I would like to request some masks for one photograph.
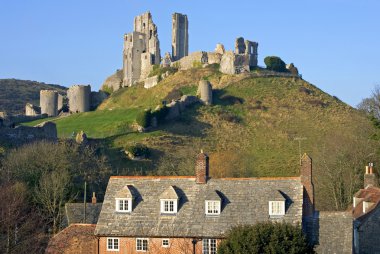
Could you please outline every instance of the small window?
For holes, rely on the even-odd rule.
[[[270,201],[269,204],[269,215],[272,216],[281,216],[285,215],[285,201]]]
[[[162,246],[163,248],[167,248],[170,247],[169,243],[169,239],[163,239],[162,242]]]
[[[177,213],[177,200],[173,199],[162,199],[161,202],[161,213],[172,214],[173,214]]]
[[[217,254],[217,252],[216,239],[203,239],[202,244],[203,242],[202,250],[202,254]]]
[[[144,252],[148,250],[148,239],[141,238],[137,238],[136,241],[136,251],[144,251]]]
[[[117,198],[116,199],[116,211],[119,212],[131,212],[132,208],[132,203],[130,198],[125,199]]]
[[[220,201],[206,201],[205,204],[205,211],[206,215],[219,215],[220,213]]]
[[[119,251],[119,238],[107,238],[107,251]]]

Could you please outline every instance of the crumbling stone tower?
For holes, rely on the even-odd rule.
[[[257,66],[257,62],[258,50],[257,52],[258,47],[258,43],[253,41],[245,40],[241,37],[240,37],[236,39],[235,46],[235,54],[240,55],[244,55],[247,57],[248,61],[249,67],[252,68]]]
[[[40,100],[41,114],[46,114],[50,117],[53,116],[57,116],[58,112],[58,92],[54,90],[41,90],[40,93]]]
[[[160,64],[161,59],[157,27],[154,23],[150,11],[134,18],[134,32],[124,35],[123,64],[123,71],[124,77],[123,82],[123,86],[131,86],[137,82],[146,78],[149,74],[155,64]]]
[[[175,61],[179,60],[183,57],[188,55],[188,20],[187,15],[185,15],[178,13],[174,13],[172,16],[172,55],[173,61]]]
[[[73,86],[69,88],[67,92],[67,96],[69,100],[69,110],[71,113],[75,113],[86,112],[90,111],[91,88],[91,86],[89,85],[73,85]]]

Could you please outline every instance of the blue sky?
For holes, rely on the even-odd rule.
[[[263,65],[264,56],[278,55],[287,63],[294,62],[304,79],[353,106],[357,105],[363,97],[368,97],[376,84],[380,85],[380,1],[376,0],[355,1],[351,0],[267,0],[263,1],[247,0],[234,1],[182,0],[66,0],[62,1],[46,0],[0,0],[0,78],[13,78],[33,80],[69,86],[73,84],[91,84],[94,90],[98,90],[105,78],[122,66],[122,52],[123,34],[132,31],[134,16],[150,10],[157,25],[162,53],[171,50],[171,13],[176,12],[187,13],[189,20],[189,36],[190,52],[201,50],[208,51],[214,50],[216,43],[223,43],[227,49],[233,49],[235,37],[241,36],[259,42],[259,64]]]

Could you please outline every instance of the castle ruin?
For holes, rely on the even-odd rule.
[[[69,88],[67,92],[67,96],[69,100],[69,109],[70,113],[75,113],[86,112],[90,111],[91,90],[91,86],[89,85],[74,85]]]
[[[159,65],[161,61],[159,42],[157,28],[152,19],[151,13],[148,12],[134,18],[134,29],[131,33],[124,35],[123,64],[123,72],[124,76],[123,81],[123,86],[131,86],[137,82],[146,78],[147,78],[153,67],[153,65]]]
[[[184,57],[188,55],[188,20],[187,15],[185,15],[178,13],[174,13],[172,16],[172,60],[175,61],[179,60]]]
[[[41,90],[40,93],[40,100],[41,114],[46,114],[50,117],[53,117],[58,115],[58,92],[54,90]]]

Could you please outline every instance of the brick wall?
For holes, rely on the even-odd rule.
[[[107,251],[107,237],[101,237],[99,241],[99,246],[100,254],[113,254],[124,253],[133,254],[144,253],[148,254],[152,253],[157,254],[193,254],[193,249],[192,238],[148,238],[148,251],[144,252],[136,251],[136,238],[119,237],[120,242],[119,251]],[[196,246],[196,254],[202,254],[202,240],[198,239]],[[162,239],[169,239],[170,246],[168,248],[162,247]],[[219,239],[217,242],[220,243]]]

